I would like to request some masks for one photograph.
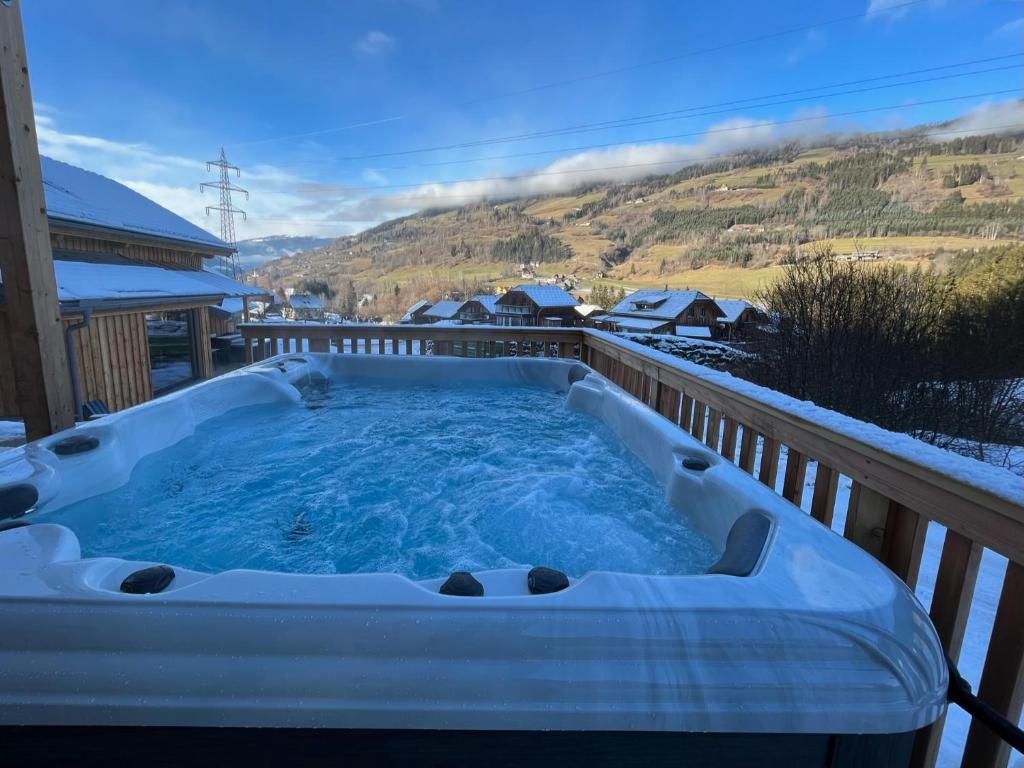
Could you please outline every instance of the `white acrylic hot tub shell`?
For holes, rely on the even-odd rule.
[[[943,710],[947,682],[942,651],[928,618],[910,591],[882,565],[593,372],[569,387],[583,369],[574,362],[535,359],[468,360],[426,357],[306,354],[284,356],[79,427],[102,440],[98,450],[61,459],[48,449],[62,434],[0,456],[0,485],[24,479],[37,485],[45,507],[54,508],[122,485],[140,458],[192,434],[197,424],[234,407],[299,397],[291,383],[316,370],[339,382],[349,378],[539,382],[568,392],[568,404],[601,418],[650,466],[671,500],[721,547],[732,522],[747,510],[760,509],[774,520],[768,545],[753,575],[652,576],[593,572],[552,596],[528,595],[522,569],[476,573],[488,595],[480,599],[438,595],[441,579],[417,583],[394,574],[298,575],[236,570],[212,575],[180,570],[168,590],[158,595],[128,596],[117,591],[123,577],[148,564],[109,558],[81,560],[77,539],[63,526],[39,524],[0,533],[0,723],[318,726],[380,728],[651,730],[731,732],[892,733],[914,730],[935,720]],[[712,464],[703,474],[681,468],[682,456],[701,456]]]

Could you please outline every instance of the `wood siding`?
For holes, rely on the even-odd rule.
[[[210,335],[218,336],[236,332],[236,320],[235,316],[217,312],[207,309]]]
[[[65,232],[51,226],[51,243],[54,250],[119,255],[131,260],[154,265],[197,270],[203,268],[204,258],[213,254],[172,247],[109,239]]]
[[[101,399],[114,412],[151,399],[153,395],[147,331],[144,313],[94,315],[89,326],[78,330],[73,334],[77,360],[78,380],[82,401]],[[65,320],[65,327],[78,320],[69,318]]]

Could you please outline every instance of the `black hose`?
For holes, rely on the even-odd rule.
[[[951,659],[947,655],[946,659],[949,673],[948,700],[964,709],[973,718],[978,720],[999,737],[1017,751],[1024,752],[1024,731],[986,703],[972,693],[970,683],[963,679]]]

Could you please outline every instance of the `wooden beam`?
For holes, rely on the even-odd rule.
[[[7,329],[18,402],[29,440],[39,438],[74,425],[73,397],[55,279],[25,47],[19,1],[0,3],[0,200],[0,272],[3,278],[7,315]]]

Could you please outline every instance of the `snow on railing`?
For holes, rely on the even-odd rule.
[[[900,435],[597,330],[469,325],[360,325],[248,324],[240,326],[251,361],[287,352],[321,352],[492,357],[513,354],[578,359],[775,490],[782,470],[781,494],[799,507],[803,504],[809,463],[816,467],[808,512],[825,526],[833,526],[841,477],[849,479],[842,535],[876,556],[913,589],[918,581],[929,521],[946,528],[931,598],[930,616],[951,659],[958,660],[971,611],[983,549],[989,549],[1009,559],[981,672],[978,696],[1016,723],[1024,701],[1024,493],[1024,481],[1008,471],[941,450],[904,435]],[[1010,748],[977,720],[970,725],[962,759],[963,766],[1006,766]],[[918,733],[912,765],[935,766],[943,728],[942,720]]]

